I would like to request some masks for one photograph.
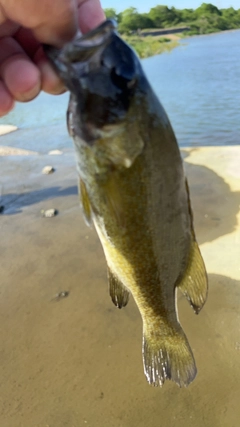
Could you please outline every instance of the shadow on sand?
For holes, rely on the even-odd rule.
[[[237,217],[240,207],[240,192],[233,192],[223,178],[216,174],[213,170],[201,165],[195,165],[185,162],[184,165],[190,189],[190,195],[194,218],[194,226],[196,233],[198,243],[202,244],[206,242],[210,242],[222,236],[230,233],[234,231],[237,224]],[[189,154],[185,152],[186,156],[184,155],[185,159]]]
[[[197,237],[199,244],[212,241],[223,235],[228,234],[234,231],[237,224],[237,215],[239,211],[240,199],[240,192],[232,192],[229,186],[223,178],[207,167],[200,165],[193,165],[185,162],[185,168],[190,188],[191,202],[194,214],[194,224]],[[73,160],[71,167],[62,165],[61,174],[56,182],[56,186],[30,191],[25,191],[29,186],[29,179],[26,183],[26,186],[17,184],[14,193],[2,194],[0,204],[4,206],[4,215],[12,215],[21,213],[24,208],[41,202],[44,209],[44,202],[47,200],[73,195],[77,195],[77,186],[72,185],[67,188],[63,188],[64,184],[64,178],[70,170],[75,170],[75,165]],[[182,151],[183,157],[190,155],[186,151]],[[46,187],[46,181],[42,183]],[[77,183],[77,172],[76,174],[76,185]],[[9,179],[14,178],[10,175]],[[79,200],[76,200],[77,205]],[[39,187],[39,181],[37,186]]]
[[[47,188],[27,192],[19,193],[11,193],[2,195],[1,199],[1,203],[4,207],[4,215],[11,215],[18,214],[22,212],[24,208],[44,201],[61,197],[65,197],[79,194],[78,193],[77,186],[72,186],[65,188],[60,187],[62,186],[56,186]]]

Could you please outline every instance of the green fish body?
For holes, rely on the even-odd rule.
[[[117,35],[114,24],[110,19],[93,31],[69,44],[60,52],[50,48],[46,50],[71,94],[68,112],[68,128],[75,144],[79,177],[80,198],[85,218],[88,224],[93,221],[104,250],[108,268],[109,291],[113,302],[118,308],[125,307],[131,293],[141,313],[143,324],[143,357],[144,371],[149,383],[162,386],[166,379],[171,379],[181,386],[187,386],[196,376],[196,366],[191,349],[178,319],[176,303],[176,290],[180,288],[197,314],[207,298],[207,278],[204,264],[195,237],[188,188],[185,177],[180,153],[173,130],[166,114],[148,82],[134,51]]]

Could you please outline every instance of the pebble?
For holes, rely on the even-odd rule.
[[[55,298],[65,298],[69,296],[69,291],[61,291],[63,292],[58,292],[60,293],[56,294]]]
[[[62,151],[58,150],[51,150],[51,152],[50,150],[48,154],[51,155],[61,155],[64,153]]]
[[[43,210],[41,210],[41,213],[43,217],[50,218],[56,216],[58,212],[57,211],[56,209],[49,209],[45,211]]]
[[[52,301],[60,301],[60,300],[68,297],[70,292],[68,291],[62,291],[58,293],[53,297],[55,298],[52,298]]]
[[[54,172],[55,170],[53,166],[45,166],[42,171],[43,174],[50,174]]]

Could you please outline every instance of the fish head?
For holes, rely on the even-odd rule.
[[[117,35],[116,24],[113,20],[106,20],[97,28],[65,45],[61,50],[46,45],[45,50],[48,57],[53,64],[58,74],[71,94],[69,109],[72,133],[81,137],[87,142],[95,139],[101,130],[107,126],[120,125],[124,120],[139,87],[139,79],[143,74],[139,60],[133,50]]]

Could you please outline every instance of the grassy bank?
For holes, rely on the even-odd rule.
[[[174,7],[168,8],[167,6],[157,5],[150,9],[148,13],[139,13],[136,8],[131,7],[119,13],[113,8],[105,9],[106,18],[114,18],[118,24],[118,31],[122,34],[131,34],[140,30],[144,33],[152,32],[153,34],[162,30],[166,30],[170,32],[166,37],[170,38],[171,30],[179,29],[181,33],[188,36],[195,35],[209,34],[222,31],[236,29],[240,29],[240,9],[237,10],[232,7],[220,9],[210,3],[204,3],[196,9],[178,9]],[[166,42],[162,34],[160,39],[153,39],[150,33],[149,36],[144,39],[138,36],[124,37],[136,50],[141,58],[152,56],[173,48],[178,44],[175,42]],[[184,33],[184,27],[189,30]],[[182,38],[179,32],[179,38]]]
[[[170,51],[179,45],[177,38],[176,36],[174,41],[170,38],[163,37],[153,36],[142,37],[137,35],[123,35],[123,39],[135,49],[140,58],[145,58],[159,54],[164,53],[162,52]]]

